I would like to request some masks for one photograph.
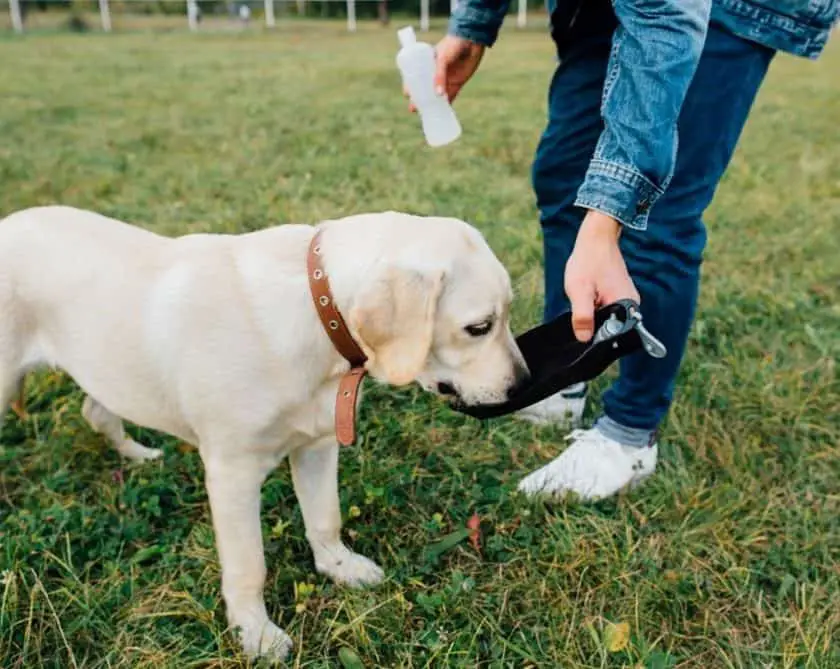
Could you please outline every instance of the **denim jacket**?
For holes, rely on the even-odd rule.
[[[605,125],[575,204],[609,214],[628,227],[645,230],[650,209],[666,189],[673,174],[676,159],[678,115],[701,54],[710,19],[736,34],[770,48],[813,59],[819,56],[840,13],[840,0],[611,0],[619,25],[615,32],[602,98],[602,113]],[[488,46],[494,45],[511,0],[460,0],[450,20],[449,33]],[[555,15],[559,2],[563,11],[574,0],[545,0],[550,14]]]

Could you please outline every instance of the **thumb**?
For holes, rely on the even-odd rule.
[[[594,287],[590,284],[581,284],[571,287],[568,291],[568,296],[570,300],[572,309],[572,325],[576,339],[581,342],[586,342],[590,340],[594,334],[594,308],[596,297]]]

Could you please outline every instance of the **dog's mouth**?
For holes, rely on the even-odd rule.
[[[439,395],[445,398],[453,409],[460,410],[477,407],[498,405],[504,403],[505,399],[501,397],[492,396],[486,396],[466,399],[451,383],[445,382],[438,382],[436,385],[436,390]],[[512,393],[516,392],[516,388],[511,388],[508,391],[508,399]]]
[[[452,383],[446,382],[438,382],[436,385],[436,389],[438,394],[446,399],[449,405],[454,409],[471,406],[470,402],[466,401],[459,391]]]

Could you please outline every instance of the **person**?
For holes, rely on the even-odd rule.
[[[661,360],[637,352],[620,360],[618,377],[603,396],[603,410],[592,428],[571,431],[569,447],[553,461],[522,479],[518,488],[528,494],[576,494],[584,499],[606,498],[639,483],[654,472],[658,458],[657,432],[673,400],[675,383],[696,309],[702,255],[707,239],[702,217],[730,160],[757,93],[777,51],[818,59],[839,16],[837,0],[546,0],[558,61],[548,93],[548,119],[537,148],[531,172],[544,243],[545,290],[544,317],[546,321],[571,308],[576,337],[584,342],[592,337],[594,308],[624,298],[640,299],[646,328],[664,343],[669,353]],[[486,48],[494,46],[510,0],[461,0],[450,18],[448,33],[436,46],[438,92],[454,100],[479,66]],[[587,388],[579,384],[521,412],[521,417],[539,423],[568,421],[579,426]]]

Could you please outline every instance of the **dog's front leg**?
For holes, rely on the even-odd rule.
[[[271,468],[253,456],[221,457],[210,455],[204,458],[206,482],[222,571],[222,591],[230,625],[239,629],[240,639],[244,650],[249,656],[264,655],[278,659],[285,657],[292,646],[291,637],[269,620],[265,606],[263,592],[266,575],[260,520],[260,499],[261,485]]]
[[[338,490],[338,446],[333,436],[317,441],[294,452],[290,457],[291,470],[295,491],[302,510],[308,540],[313,551],[317,571],[329,576],[336,581],[355,587],[379,583],[385,574],[374,562],[352,551],[343,544],[340,537],[341,523]]]

